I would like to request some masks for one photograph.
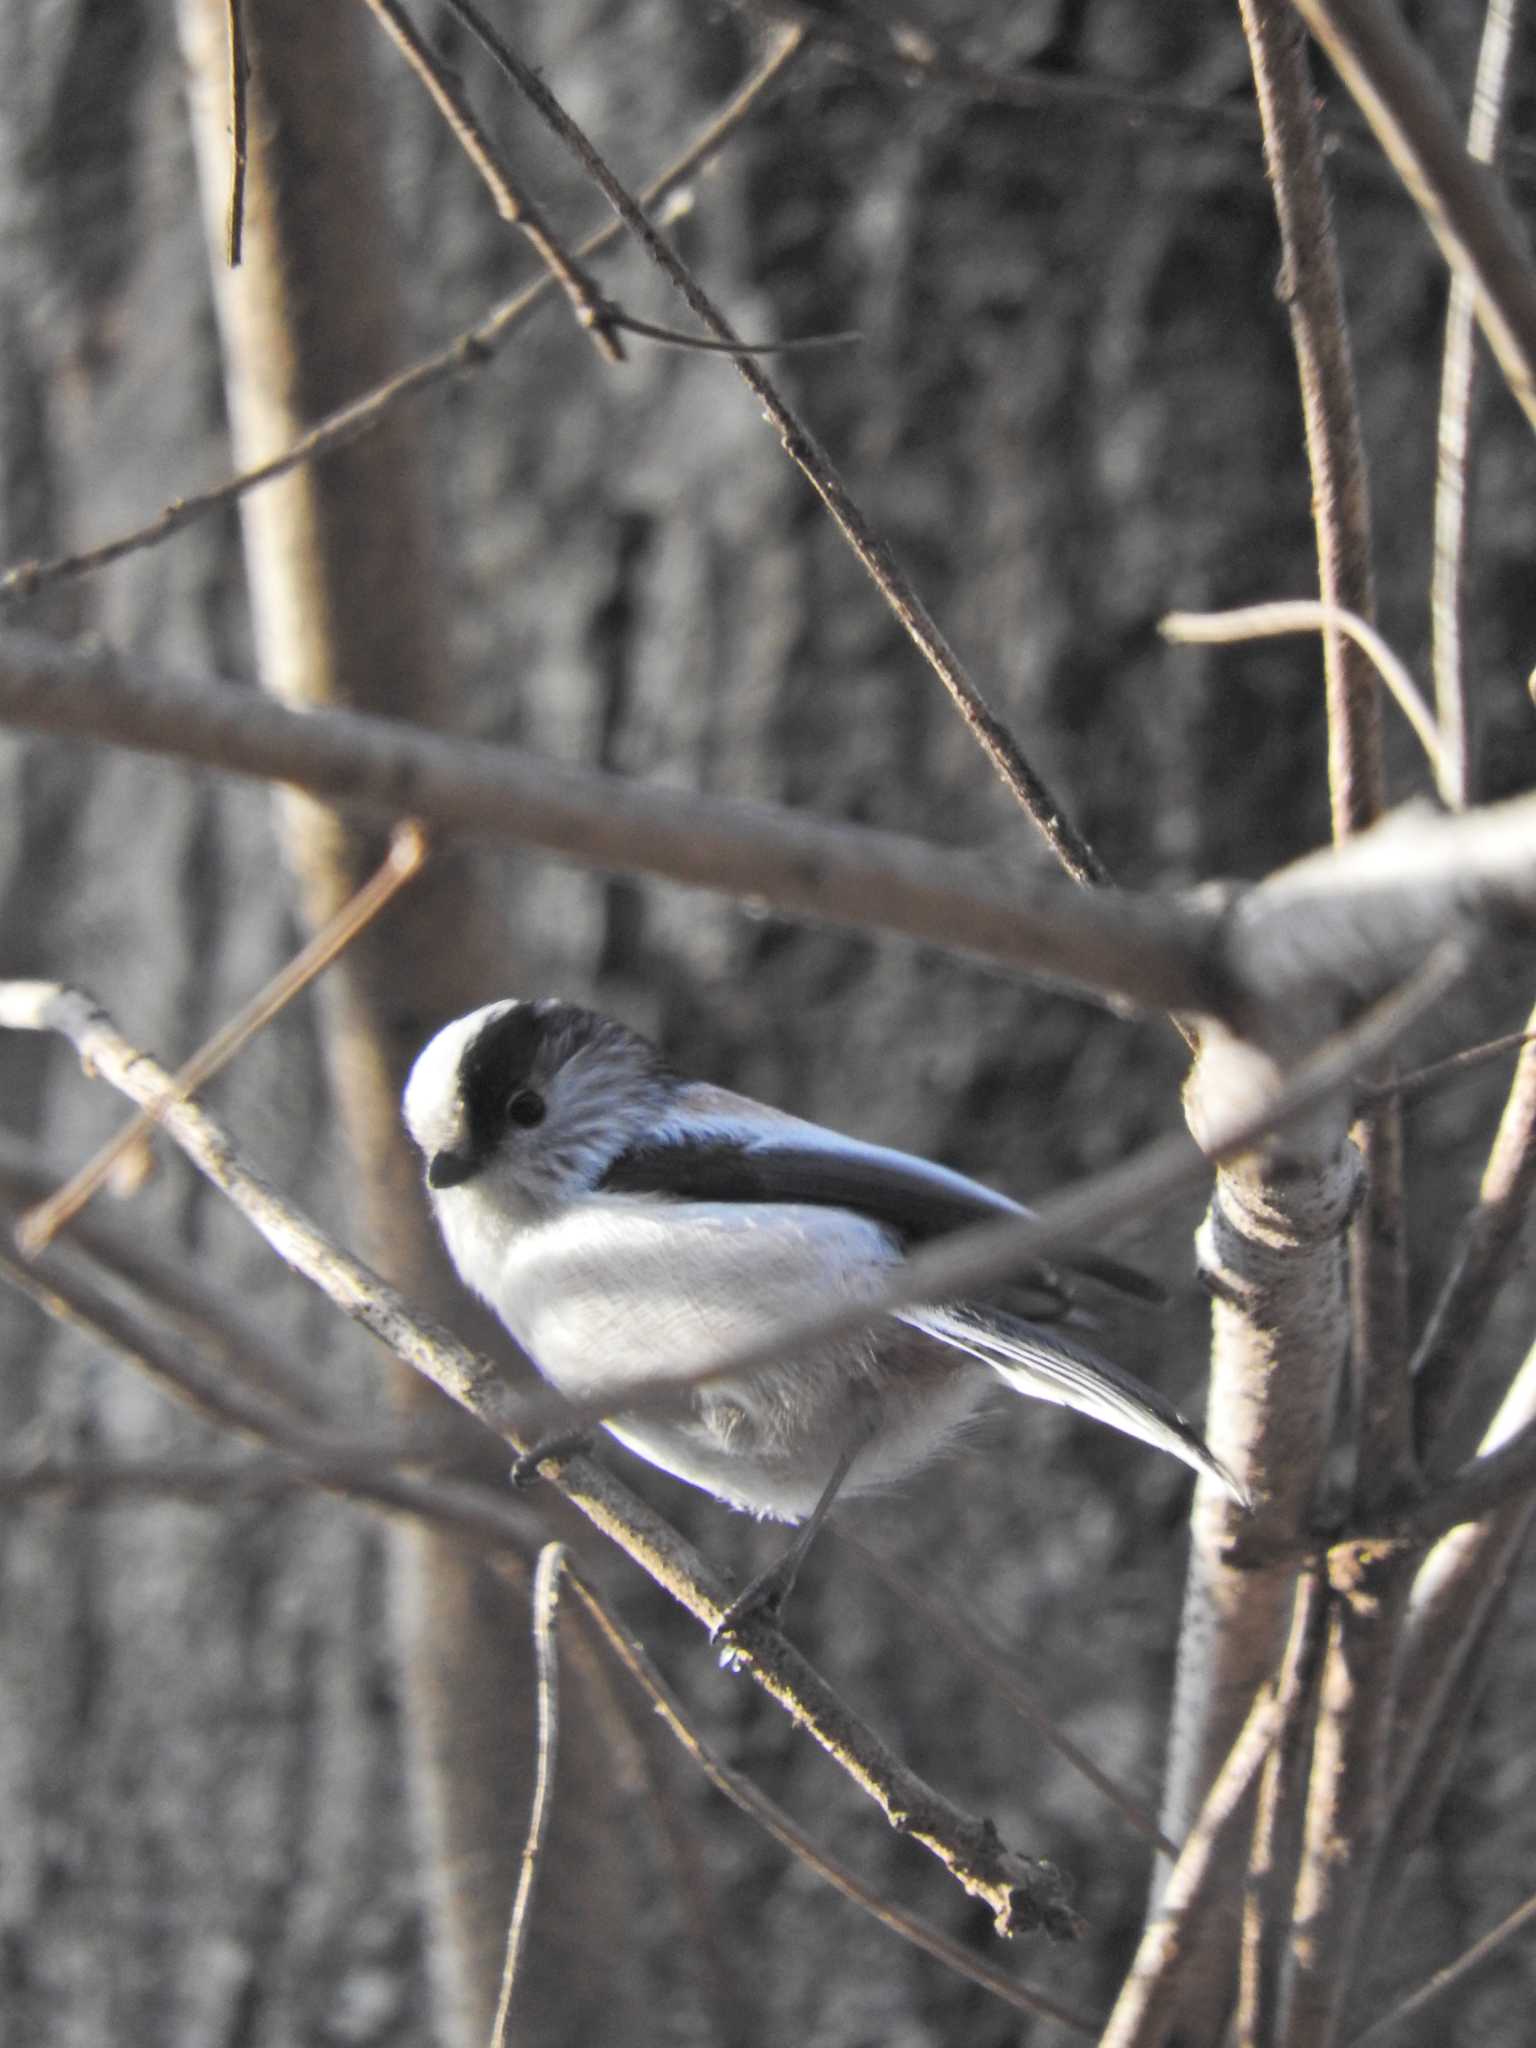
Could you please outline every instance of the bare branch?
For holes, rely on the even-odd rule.
[[[1349,2044],[1349,2048],[1367,2048],[1367,2044],[1379,2042],[1403,2021],[1433,2004],[1489,1959],[1504,1945],[1536,1920],[1536,1895],[1524,1902],[1450,1964],[1438,1971],[1422,1985],[1370,2025]]]
[[[1243,1860],[1243,1825],[1252,1813],[1260,1775],[1312,1685],[1326,1603],[1322,1572],[1310,1568],[1299,1575],[1293,1593],[1288,1636],[1277,1682],[1260,1687],[1253,1695],[1248,1714],[1211,1784],[1184,1847],[1151,1914],[1101,2048],[1157,2048],[1186,2038],[1190,2007],[1220,2006],[1223,2025],[1231,1993],[1226,1958],[1237,1918],[1232,1902]]]
[[[278,1457],[217,1466],[225,1495],[240,1485],[260,1495],[305,1484],[417,1519],[443,1524],[476,1544],[528,1558],[535,1548],[537,1521],[507,1488],[495,1492],[478,1483],[401,1469],[401,1460],[433,1453],[432,1443],[373,1442],[365,1435],[261,1392],[259,1382],[240,1370],[221,1370],[167,1332],[162,1321],[101,1288],[80,1265],[54,1251],[43,1273],[0,1256],[0,1276],[49,1315],[109,1350],[210,1417],[276,1448]],[[63,1492],[105,1499],[159,1492],[208,1503],[210,1473],[196,1462],[153,1460],[129,1464],[41,1460],[8,1469],[4,1482],[14,1497]],[[242,1349],[237,1364],[245,1368],[253,1354]]]
[[[48,1258],[48,1277],[0,1258],[0,1273],[43,1307],[194,1401],[198,1407],[281,1447],[283,1455],[209,1466],[193,1460],[94,1461],[38,1459],[0,1469],[0,1500],[63,1497],[87,1504],[169,1497],[203,1505],[224,1506],[233,1498],[280,1496],[313,1485],[361,1503],[437,1523],[491,1553],[526,1558],[533,1544],[530,1512],[512,1493],[445,1478],[400,1472],[395,1459],[413,1454],[408,1443],[386,1450],[282,1402],[252,1401],[244,1379],[209,1374],[136,1315],[86,1281],[57,1250]],[[1094,2023],[1021,1986],[916,1919],[888,1906],[877,1893],[816,1847],[772,1802],[715,1757],[641,1651],[592,1590],[571,1576],[616,1653],[649,1692],[672,1731],[723,1791],[834,1887],[956,1972],[1023,2010],[1039,2012],[1090,2034]],[[209,1385],[220,1387],[220,1398],[208,1399]]]
[[[1163,1834],[1151,1816],[1068,1735],[1032,1689],[1023,1683],[1007,1657],[989,1642],[973,1618],[961,1619],[963,1609],[953,1588],[935,1589],[915,1574],[852,1535],[846,1528],[833,1530],[838,1544],[856,1555],[895,1595],[904,1609],[921,1618],[923,1625],[943,1638],[957,1657],[985,1680],[989,1687],[1107,1801],[1123,1820],[1171,1861],[1178,1857],[1178,1845]]]
[[[1280,1729],[1280,1707],[1272,1689],[1256,1696],[1237,1738],[1213,1782],[1155,1909],[1150,1915],[1128,1975],[1100,2043],[1100,2048],[1162,2048],[1173,2039],[1179,1999],[1202,1955],[1213,1924],[1228,1906],[1230,1894],[1226,1883],[1264,1761]]]
[[[1420,210],[1452,271],[1467,278],[1481,325],[1511,391],[1529,420],[1536,425],[1536,277],[1522,230],[1488,168],[1470,156],[1442,87],[1425,56],[1382,0],[1294,0],[1365,115]]]
[[[1382,1092],[1396,1092],[1406,1099],[1455,1079],[1474,1067],[1536,1042],[1536,1030],[1528,1029],[1486,1040],[1397,1076],[1392,1082],[1382,1085]]]
[[[714,1785],[728,1798],[826,1882],[919,1949],[1016,2008],[1055,2020],[1076,2032],[1096,2035],[1098,2022],[1025,1987],[964,1950],[941,1933],[886,1902],[873,1889],[812,1842],[788,1815],[749,1781],[718,1758],[698,1732],[676,1694],[667,1685],[640,1643],[624,1629],[610,1608],[578,1574],[569,1571],[570,1580],[618,1660],[642,1688],[665,1725]]]
[[[1278,1685],[1279,1729],[1265,1761],[1256,1814],[1243,1909],[1243,1928],[1235,2026],[1239,2048],[1270,2048],[1278,2035],[1284,1996],[1283,1971],[1297,1843],[1291,1840],[1295,1818],[1304,1808],[1316,1688],[1323,1655],[1328,1604],[1326,1571],[1320,1558],[1299,1574],[1292,1626]]]
[[[1462,659],[1462,637],[1468,504],[1467,480],[1477,367],[1474,339],[1475,303],[1466,274],[1454,273],[1446,317],[1438,430],[1431,602],[1432,658],[1436,704],[1452,801],[1461,806],[1470,800],[1473,768],[1470,708]],[[1467,153],[1480,162],[1493,162],[1502,128],[1519,0],[1489,0],[1478,58],[1467,138]]]
[[[464,21],[602,191],[614,209],[710,333],[733,347],[735,366],[778,433],[787,454],[807,478],[891,610],[946,688],[960,715],[1003,781],[1037,826],[1065,870],[1080,882],[1103,882],[1107,877],[1101,861],[1069,820],[1066,810],[1029,763],[1011,732],[987,702],[915,592],[888,547],[854,501],[830,459],[753,358],[738,351],[738,337],[668,241],[657,230],[535,70],[525,64],[469,0],[443,0],[453,14]]]
[[[1175,1008],[1219,1018],[1286,1053],[1302,1050],[1421,961],[1447,932],[1472,943],[1490,920],[1536,918],[1536,798],[1525,797],[1446,820],[1405,813],[1349,847],[1310,857],[1232,900],[1074,890],[1050,877],[999,881],[995,864],[900,837],[725,798],[663,789],[353,712],[298,712],[226,686],[181,684],[135,661],[14,633],[0,635],[0,723],[87,737],[298,786],[326,800],[419,819],[442,833],[507,839],[592,866],[718,890],[788,914],[894,933],[1066,980],[1152,1008]]]
[[[167,1500],[221,1509],[239,1501],[282,1500],[318,1484],[306,1466],[282,1456],[260,1456],[211,1461],[186,1458],[116,1460],[38,1457],[0,1466],[0,1501],[12,1505],[34,1500],[58,1500],[79,1507],[109,1507]],[[0,1267],[10,1279],[10,1269],[0,1260]]]
[[[547,271],[445,345],[315,423],[276,456],[245,469],[216,487],[172,501],[155,519],[116,538],[81,552],[16,564],[0,575],[0,606],[26,599],[56,580],[95,571],[128,554],[158,544],[191,524],[321,455],[336,451],[378,427],[397,407],[452,379],[484,369],[504,340],[560,288]],[[804,50],[804,35],[791,28],[675,162],[644,189],[644,205],[657,206],[678,191],[764,101]],[[614,219],[581,243],[577,254],[584,261],[612,247],[624,233],[623,223]]]
[[[1507,1511],[1530,1511],[1536,1470],[1536,1352],[1531,1351],[1515,1375],[1475,1457],[1416,1499],[1378,1517],[1383,1535],[1428,1542],[1448,1534],[1464,1523],[1486,1521]]]
[[[1536,1191],[1536,1043],[1523,1044],[1510,1091],[1480,1184],[1477,1202],[1460,1225],[1445,1278],[1423,1333],[1413,1365],[1418,1436],[1422,1454],[1444,1471],[1450,1432],[1465,1385],[1469,1364],[1500,1290],[1513,1267],[1522,1229]]]
[[[1290,1946],[1291,1978],[1283,2024],[1274,2037],[1287,2048],[1331,2048],[1342,2027],[1363,1953],[1363,1938],[1387,1820],[1387,1759],[1401,1621],[1407,1606],[1416,1552],[1407,1545],[1344,1542],[1329,1551],[1328,1572],[1331,1601],[1328,1650],[1323,1670]]]
[[[413,822],[397,828],[382,866],[349,903],[175,1073],[175,1100],[186,1100],[205,1085],[355,938],[420,870],[427,853],[425,837]],[[34,1258],[103,1185],[126,1154],[150,1135],[165,1105],[138,1112],[67,1183],[23,1218],[18,1228],[18,1241],[25,1254]]]
[[[558,1749],[559,1717],[558,1653],[556,1627],[560,1578],[566,1562],[566,1546],[551,1542],[541,1548],[534,1576],[532,1603],[532,1627],[537,1679],[537,1764],[533,1798],[512,1913],[499,2001],[492,2031],[492,2048],[511,2048],[513,2003],[521,1960],[525,1950],[537,1875],[548,1831]]]
[[[1320,597],[1324,603],[1369,621],[1374,609],[1369,488],[1344,295],[1303,37],[1289,0],[1240,0],[1264,127],[1266,159],[1283,247],[1281,294],[1287,305],[1299,374],[1317,544]],[[1355,1134],[1365,1168],[1361,1204],[1350,1226],[1350,1275],[1361,1472],[1366,1486],[1388,1491],[1412,1475],[1414,1451],[1407,1380],[1407,1277],[1404,1251],[1401,1106],[1391,1097],[1366,1111]],[[1337,630],[1324,629],[1324,659],[1329,741],[1329,781],[1335,838],[1356,835],[1379,819],[1385,803],[1379,694],[1369,660]]]
[[[1419,740],[1434,773],[1437,790],[1449,809],[1465,808],[1456,790],[1437,724],[1410,671],[1371,623],[1345,608],[1305,599],[1265,603],[1218,613],[1170,613],[1159,622],[1159,630],[1168,640],[1182,644],[1221,644],[1319,631],[1338,631],[1348,636],[1370,659]]]
[[[226,257],[230,268],[238,267],[242,259],[246,178],[248,166],[248,85],[249,66],[245,48],[242,18],[243,0],[226,0],[228,32],[231,147],[231,169],[226,234]]]
[[[1314,97],[1305,62],[1304,38],[1288,0],[1240,0],[1265,136],[1265,153],[1284,253],[1280,293],[1287,307],[1298,368],[1317,537],[1320,595],[1325,604],[1368,619],[1374,609],[1368,485],[1341,277],[1318,138]],[[1329,771],[1336,837],[1360,831],[1379,817],[1383,804],[1379,714],[1370,666],[1347,646],[1340,631],[1327,629],[1324,644],[1329,726]]]
[[[842,330],[762,342],[728,341],[704,337],[653,323],[611,307],[610,314],[612,326],[667,347],[687,351],[754,357],[793,354],[847,346],[858,343],[864,338],[858,330]]]
[[[1452,1525],[1424,1559],[1414,1581],[1402,1650],[1391,1754],[1394,1803],[1389,1846],[1400,1862],[1421,1838],[1460,1749],[1479,1690],[1478,1676],[1491,1647],[1499,1640],[1499,1618],[1507,1604],[1517,1566],[1536,1520],[1536,1499],[1527,1482],[1506,1504],[1486,1510],[1485,1519]],[[1516,1376],[1480,1448],[1486,1459],[1516,1441],[1536,1417],[1536,1353],[1531,1353]],[[1402,1527],[1382,1534],[1415,1540],[1410,1503]],[[1457,1509],[1438,1491],[1430,1499]]]
[[[424,85],[450,129],[492,195],[501,218],[521,230],[566,295],[579,325],[589,333],[599,354],[612,366],[626,360],[610,304],[576,258],[567,252],[540,209],[517,185],[501,156],[479,122],[460,86],[437,58],[397,0],[362,0]]]

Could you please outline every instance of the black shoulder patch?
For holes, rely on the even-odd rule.
[[[730,1132],[703,1131],[696,1136],[642,1141],[619,1156],[609,1168],[601,1185],[609,1192],[666,1194],[701,1201],[798,1203],[846,1208],[884,1225],[910,1246],[979,1221],[1009,1213],[1008,1206],[929,1179],[896,1156],[872,1151],[848,1157],[834,1148],[785,1140],[751,1141]]]
[[[704,1202],[780,1202],[845,1208],[887,1228],[907,1251],[968,1226],[1019,1213],[987,1189],[925,1173],[922,1164],[873,1147],[844,1154],[833,1147],[795,1142],[792,1138],[749,1139],[731,1132],[703,1130],[696,1134],[642,1140],[615,1158],[600,1183],[605,1192],[659,1195]],[[1016,1311],[1038,1321],[1059,1319],[1070,1311],[1070,1294],[1051,1263],[1027,1260],[1015,1280],[1025,1291],[1015,1299]],[[1093,1281],[1149,1303],[1166,1300],[1164,1290],[1148,1276],[1107,1257],[1066,1252],[1059,1263]]]
[[[519,1003],[488,1022],[464,1050],[459,1066],[459,1089],[464,1108],[468,1155],[479,1163],[488,1159],[506,1132],[508,1105],[519,1092],[530,1086],[542,1091],[566,1063],[582,1052],[610,1047],[644,1055],[658,1077],[666,1071],[650,1043],[625,1027],[590,1010],[555,999]]]

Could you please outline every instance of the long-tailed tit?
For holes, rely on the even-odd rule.
[[[1056,1274],[1038,1266],[1021,1278],[1033,1304],[1026,1315],[968,1301],[915,1307],[738,1381],[703,1383],[671,1408],[624,1415],[624,1395],[701,1368],[803,1316],[814,1304],[847,1305],[887,1279],[910,1247],[975,1221],[1028,1214],[1019,1204],[963,1176],[901,1152],[861,1142],[673,1071],[645,1038],[586,1009],[549,999],[493,1003],[444,1027],[418,1056],[404,1096],[404,1118],[427,1163],[427,1182],[443,1237],[462,1280],[487,1302],[548,1380],[570,1400],[616,1410],[607,1427],[632,1451],[742,1510],[815,1528],[835,1493],[857,1494],[904,1477],[940,1450],[995,1385],[1078,1410],[1176,1456],[1242,1499],[1240,1490],[1191,1425],[1163,1397],[1062,1334],[1070,1299]],[[1078,1270],[1112,1284],[1136,1279],[1108,1260],[1081,1260]],[[785,1590],[803,1543],[772,1585],[748,1590],[773,1599]]]

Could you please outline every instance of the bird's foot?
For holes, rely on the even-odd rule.
[[[760,1617],[776,1626],[780,1624],[784,1608],[794,1584],[801,1558],[792,1548],[755,1577],[727,1606],[711,1633],[711,1642],[725,1643],[738,1634],[745,1623]]]
[[[532,1486],[540,1477],[543,1464],[554,1462],[588,1451],[593,1438],[589,1432],[563,1432],[541,1438],[527,1452],[519,1454],[511,1468],[509,1476],[514,1487],[522,1489]]]

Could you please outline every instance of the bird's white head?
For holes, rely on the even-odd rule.
[[[607,1166],[662,1110],[677,1083],[649,1042],[621,1025],[557,999],[494,1002],[445,1026],[420,1053],[402,1099],[405,1122],[427,1162],[427,1182],[438,1201],[460,1187],[495,1202],[511,1216],[544,1212],[595,1186]]]

